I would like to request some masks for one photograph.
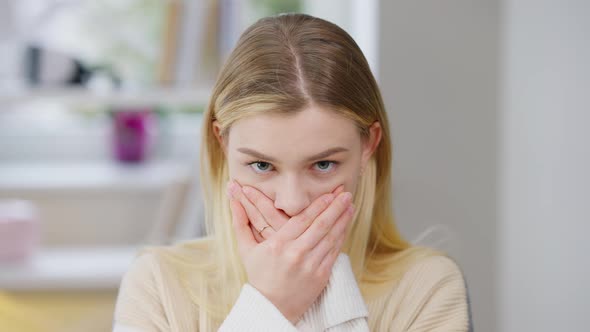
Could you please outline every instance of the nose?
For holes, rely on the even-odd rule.
[[[287,215],[291,217],[296,215],[303,211],[310,203],[308,194],[301,182],[293,177],[286,181],[285,181],[275,193],[275,208],[283,210]]]

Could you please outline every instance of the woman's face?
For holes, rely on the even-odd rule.
[[[334,112],[314,106],[291,115],[277,114],[267,114],[252,116],[237,121],[232,124],[226,143],[221,140],[228,163],[230,179],[234,179],[241,185],[248,185],[258,189],[273,201],[276,208],[281,210],[290,217],[298,214],[320,195],[330,192],[340,185],[344,184],[344,190],[354,193],[360,173],[365,166],[381,137],[381,128],[377,121],[370,128],[370,139],[362,140],[354,122]],[[214,127],[218,135],[218,128],[215,122]]]

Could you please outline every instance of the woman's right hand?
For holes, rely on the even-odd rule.
[[[240,186],[231,180],[228,191],[238,245],[238,249],[248,277],[248,282],[272,302],[285,317],[295,324],[319,296],[327,284],[331,274],[332,267],[341,249],[347,228],[353,216],[352,196],[350,192],[343,192],[336,195],[332,193],[322,195],[315,200],[299,215],[291,217],[286,224],[269,236],[265,234],[265,241],[258,244],[248,223],[260,224],[264,217],[244,195]]]

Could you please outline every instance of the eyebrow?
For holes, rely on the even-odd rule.
[[[342,147],[334,147],[309,157],[305,160],[308,162],[315,160],[322,159],[332,155],[336,153],[342,152],[349,151],[349,149]],[[238,151],[260,159],[265,160],[271,162],[276,162],[276,159],[254,150],[247,148],[243,147],[237,149]]]

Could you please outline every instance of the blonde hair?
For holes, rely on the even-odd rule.
[[[225,194],[225,187],[228,180],[228,167],[222,147],[216,137],[212,124],[217,121],[221,129],[221,135],[225,137],[234,121],[263,112],[291,113],[300,111],[313,104],[332,110],[354,121],[363,140],[368,137],[368,127],[377,120],[382,126],[382,138],[359,180],[354,199],[356,213],[343,249],[349,257],[363,296],[367,299],[375,296],[398,278],[414,262],[421,257],[434,254],[434,251],[413,247],[402,238],[395,225],[392,209],[391,184],[391,146],[388,122],[381,94],[364,56],[357,44],[344,30],[330,22],[304,14],[283,14],[260,19],[243,33],[220,73],[203,119],[203,137],[201,153],[201,177],[205,206],[207,240],[197,240],[185,247],[190,248],[184,256],[176,254],[172,257],[185,283],[188,292],[200,312],[199,323],[203,331],[214,329],[229,312],[247,278],[237,251],[228,200]],[[199,260],[194,259],[194,249],[202,250],[203,254]]]

